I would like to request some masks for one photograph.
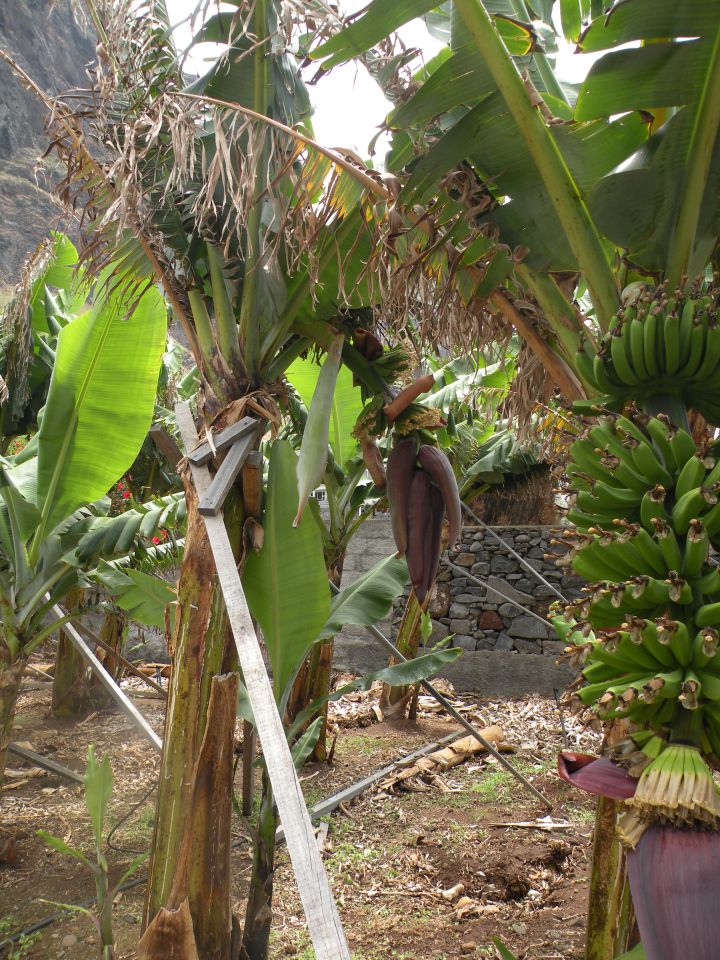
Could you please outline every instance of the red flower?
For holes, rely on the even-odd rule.
[[[153,544],[157,545],[161,543],[161,541],[159,537],[155,536],[153,536],[152,539]]]
[[[127,490],[125,490],[122,494],[122,498],[126,500],[130,499],[131,493]]]
[[[121,490],[124,488],[124,483],[121,481],[119,481],[116,486],[116,489]]]

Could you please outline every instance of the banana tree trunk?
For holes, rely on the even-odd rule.
[[[188,793],[192,816],[188,817],[177,857],[177,866],[167,904],[159,910],[146,930],[138,949],[139,960],[165,960],[168,956],[181,960],[231,960],[233,953],[233,918],[230,899],[233,744],[239,682],[237,672],[212,677],[204,735],[199,750]],[[168,925],[168,919],[187,904],[191,921],[186,925]]]
[[[418,600],[415,591],[411,589],[400,626],[396,642],[397,650],[410,660],[416,656],[420,635],[421,617],[429,601],[430,593],[422,605]],[[404,712],[406,706],[412,695],[413,688],[404,685],[394,687],[384,683],[380,703],[383,714],[390,719],[399,718]],[[389,666],[397,662],[392,656],[389,660]]]
[[[617,836],[618,801],[599,796],[596,815],[589,896],[585,960],[611,960],[628,949],[635,926],[627,871],[626,854]]]
[[[54,667],[52,694],[52,714],[57,717],[82,716],[88,709],[90,686],[89,672],[86,662],[71,640],[66,631],[60,629]],[[70,612],[80,606],[84,592],[81,588],[71,590],[66,599],[65,606]]]
[[[240,960],[267,960],[272,919],[272,906],[275,848],[275,838],[279,819],[274,806],[272,791],[268,775],[264,771],[262,782],[262,796],[256,832],[252,870],[240,955]]]
[[[16,705],[27,660],[21,656],[9,663],[7,659],[2,658],[8,653],[4,648],[4,643],[0,642],[0,787],[2,787],[6,763],[8,745],[11,737]]]
[[[226,652],[226,617],[222,595],[215,582],[215,567],[203,520],[197,509],[197,500],[192,483],[185,483],[188,512],[186,542],[178,590],[178,602],[171,650],[173,665],[166,717],[154,835],[145,910],[145,925],[149,924],[161,908],[167,907],[177,872],[183,837],[189,831],[193,832],[194,811],[192,800],[194,773],[206,727],[212,680],[222,670]],[[212,844],[215,830],[209,828],[206,843]],[[231,790],[232,764],[226,773]],[[222,895],[217,890],[215,895],[230,898],[229,887]],[[174,896],[178,903],[184,899],[177,890]],[[198,849],[198,863],[203,861],[203,851]],[[193,914],[193,922],[196,926],[203,922]],[[194,883],[191,874],[187,879],[188,886]],[[226,517],[232,517],[232,510],[226,510]]]

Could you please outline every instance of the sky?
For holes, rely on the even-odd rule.
[[[325,146],[351,148],[363,157],[367,157],[367,148],[391,106],[364,68],[351,63],[333,69],[330,75],[309,88],[314,107],[313,123],[316,139]],[[595,57],[574,55],[572,45],[563,44],[557,61],[558,73],[562,80],[580,82]],[[425,59],[431,59],[443,45],[429,34],[422,21],[413,21],[398,31],[406,46],[422,48]],[[188,24],[182,23],[196,6],[198,0],[166,0],[171,21],[178,25],[175,33],[177,46],[183,50],[190,41],[191,32]],[[213,58],[217,55],[218,45],[204,44],[197,47],[192,60],[188,60],[188,68],[199,72],[208,67],[203,58]],[[343,0],[342,9],[345,14],[352,13],[367,5],[367,0]],[[387,141],[378,141],[376,162],[380,161]]]

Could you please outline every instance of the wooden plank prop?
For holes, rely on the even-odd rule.
[[[203,517],[213,553],[230,624],[235,640],[239,659],[280,818],[283,824],[289,852],[315,952],[318,960],[350,960],[351,956],[322,861],[271,686],[245,597],[223,518],[221,513]],[[181,402],[176,407],[176,414],[186,451],[191,452],[197,447],[198,437],[189,407]],[[207,466],[197,466],[192,458],[188,457],[198,498],[204,497],[212,482]]]

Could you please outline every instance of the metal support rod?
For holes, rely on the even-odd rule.
[[[85,634],[88,639],[102,648],[116,658],[123,667],[143,681],[149,686],[157,691],[166,699],[168,695],[166,690],[136,667],[134,664],[116,651],[89,628],[78,619],[74,622],[79,631]]]
[[[117,702],[121,709],[133,723],[150,741],[156,749],[162,750],[162,740],[136,707],[120,688],[105,668],[94,652],[71,623],[64,623],[62,628],[103,685]],[[60,619],[67,617],[67,613],[58,605],[54,605],[52,609],[54,614]]]
[[[420,684],[445,710],[452,717],[482,744],[485,749],[517,780],[542,803],[550,810],[554,804],[538,790],[489,742],[478,731],[428,680],[419,680]],[[380,630],[373,625],[364,627],[394,658],[403,662],[407,662],[407,658],[399,652],[393,643],[382,634]],[[335,595],[341,591],[329,580],[331,590]]]
[[[46,770],[53,773],[62,778],[74,783],[82,785],[84,782],[84,777],[76,772],[53,760],[46,758],[34,751],[21,746],[11,741],[8,745],[8,751],[36,767]]]
[[[530,573],[544,585],[554,592],[559,599],[566,603],[568,602],[564,595],[552,584],[530,565],[528,561],[504,540],[489,526],[483,521],[464,503],[462,503],[463,510],[483,529],[497,540],[505,549],[508,553],[512,556]]]

